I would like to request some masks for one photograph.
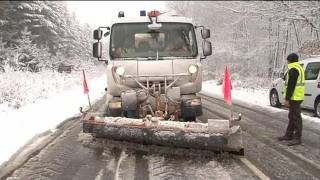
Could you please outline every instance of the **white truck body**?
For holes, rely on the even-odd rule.
[[[137,76],[137,80],[143,83],[147,81],[147,78],[142,76],[150,76],[149,81],[164,81],[164,78],[160,76],[167,76],[168,83],[172,82],[176,76],[181,75],[186,77],[180,78],[175,84],[175,86],[180,87],[181,94],[185,94],[196,93],[201,91],[202,83],[202,69],[200,61],[201,55],[201,48],[198,44],[197,49],[197,56],[190,58],[180,58],[167,56],[160,60],[146,60],[142,58],[136,58],[135,60],[117,59],[113,59],[110,55],[110,40],[111,36],[108,36],[106,40],[107,44],[106,53],[108,57],[109,61],[107,69],[107,73],[108,93],[113,96],[120,96],[121,91],[130,89],[131,88],[137,88],[140,86],[133,79],[127,78],[126,81],[120,84],[116,82],[115,72],[111,68],[121,66],[125,68],[125,74],[129,76]],[[150,23],[149,17],[145,16],[144,17],[128,18],[127,17],[119,18],[113,20],[110,27],[112,32],[113,25],[121,23],[127,24],[128,23]],[[171,16],[160,15],[157,22],[160,23],[166,22],[175,23],[182,23],[193,24],[192,20],[188,18],[183,17]],[[197,65],[199,69],[197,73],[191,77],[188,71],[189,66],[193,64]],[[200,37],[199,31],[197,32],[196,37]],[[197,40],[199,43],[200,41],[198,38]]]
[[[101,54],[103,49],[101,41],[103,32],[100,28],[94,31],[94,37],[98,42],[93,43],[93,56],[98,58],[107,57],[107,93],[106,108],[101,107],[103,113],[92,112],[84,113],[82,120],[84,132],[93,134],[97,137],[143,144],[176,147],[202,149],[214,151],[225,151],[243,155],[242,132],[240,126],[234,122],[242,119],[233,117],[227,120],[217,119],[208,119],[208,122],[182,122],[186,121],[196,121],[198,117],[202,115],[202,105],[201,98],[195,94],[201,90],[202,82],[202,71],[201,60],[212,54],[211,43],[207,40],[210,36],[210,30],[200,26],[195,26],[190,19],[181,17],[161,15],[158,11],[150,11],[147,16],[133,18],[127,18],[119,13],[119,18],[113,21],[110,27],[100,27],[106,29],[106,53]],[[198,44],[202,44],[201,49]]]

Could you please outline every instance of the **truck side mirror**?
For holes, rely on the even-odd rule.
[[[93,45],[93,57],[97,58],[101,58],[102,56],[102,43],[100,42],[95,42]]]
[[[210,37],[210,29],[205,28],[201,30],[201,35],[203,39],[211,38]]]
[[[97,30],[94,30],[93,34],[93,38],[96,40],[101,40],[102,38],[103,31],[99,29],[95,29]]]
[[[202,45],[203,49],[203,54],[205,57],[208,56],[212,55],[212,45],[210,41],[204,40]]]

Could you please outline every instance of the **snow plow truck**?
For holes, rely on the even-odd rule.
[[[82,117],[83,133],[90,133],[95,137],[140,144],[184,148],[190,148],[221,152],[229,152],[237,154],[243,154],[241,127],[235,122],[240,119],[210,119],[200,122],[198,118],[202,115],[202,106],[201,97],[197,96],[202,87],[202,68],[201,61],[212,54],[212,46],[210,40],[210,30],[202,26],[195,26],[191,19],[174,15],[167,15],[155,10],[150,12],[140,11],[140,16],[132,18],[125,17],[124,12],[119,12],[118,17],[112,21],[111,26],[105,27],[100,27],[93,32],[94,39],[98,41],[93,44],[93,56],[107,63],[106,71],[107,75],[106,99],[102,113],[87,111]],[[103,37],[107,41],[102,41]]]

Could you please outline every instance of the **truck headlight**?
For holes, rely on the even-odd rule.
[[[125,72],[125,69],[124,68],[120,66],[121,67],[117,67],[116,69],[116,73],[120,76],[123,76]]]
[[[198,66],[193,64],[189,66],[188,70],[190,74],[195,74],[198,70]]]

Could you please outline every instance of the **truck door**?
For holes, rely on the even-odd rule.
[[[314,107],[315,98],[317,97],[320,91],[320,89],[318,85],[319,81],[319,78],[320,62],[311,62],[307,64],[306,63],[305,74],[305,99],[303,103],[302,102],[302,106],[306,108],[313,109]]]

